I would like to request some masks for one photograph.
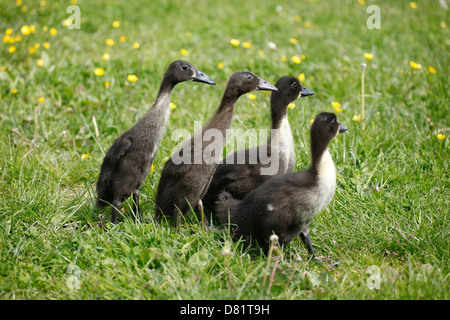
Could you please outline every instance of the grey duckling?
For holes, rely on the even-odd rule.
[[[278,90],[276,87],[250,72],[236,72],[229,78],[219,106],[216,112],[207,125],[202,128],[201,132],[194,133],[194,137],[182,144],[181,148],[175,152],[175,155],[185,157],[184,152],[190,152],[190,163],[175,163],[173,154],[166,163],[161,175],[156,197],[156,208],[155,219],[157,220],[163,215],[174,218],[178,231],[180,231],[181,217],[189,212],[191,208],[198,208],[200,214],[202,214],[202,221],[205,228],[208,224],[203,215],[202,201],[201,200],[207,189],[215,169],[217,165],[217,161],[205,161],[203,155],[206,148],[210,147],[213,142],[204,140],[205,133],[214,131],[220,133],[222,143],[211,156],[216,157],[220,156],[224,147],[226,130],[230,127],[235,106],[240,96],[249,92],[257,90],[269,90],[274,91]],[[196,153],[201,155],[200,161],[192,161],[197,158]],[[202,143],[194,143],[200,139]]]
[[[221,192],[226,191],[235,199],[242,200],[250,192],[267,180],[277,175],[284,174],[293,170],[295,166],[294,141],[288,119],[288,105],[295,100],[301,97],[314,96],[314,92],[304,87],[297,78],[290,76],[284,76],[278,80],[275,85],[279,90],[271,93],[271,111],[272,133],[268,140],[267,144],[250,149],[240,150],[228,156],[223,163],[219,164],[214,174],[206,195],[203,200],[205,208],[212,210]],[[267,156],[273,163],[275,161],[274,170],[268,168],[273,164],[261,159],[260,152]],[[243,154],[245,162],[238,162]],[[267,168],[266,172],[261,168]],[[272,140],[274,144],[272,147]]]
[[[178,83],[186,81],[194,81],[214,85],[215,83],[212,79],[187,61],[178,60],[171,63],[165,73],[155,102],[141,120],[114,141],[104,158],[97,183],[98,205],[102,207],[112,204],[112,215],[111,222],[116,225],[118,213],[124,200],[132,194],[134,203],[134,218],[142,221],[142,216],[139,207],[139,189],[148,174],[165,131],[170,113],[170,97],[173,89]]]
[[[328,148],[329,143],[339,134],[348,130],[346,126],[338,122],[335,115],[331,113],[321,113],[315,119],[310,130],[312,165],[306,170],[294,173],[290,173],[272,178],[251,192],[242,201],[231,198],[230,194],[225,192],[220,195],[215,208],[218,216],[222,223],[226,224],[230,223],[236,226],[235,233],[248,241],[255,240],[267,253],[271,234],[277,234],[280,244],[287,244],[299,235],[315,259],[315,254],[309,236],[308,227],[313,217],[326,208],[334,197],[336,186],[336,169]]]

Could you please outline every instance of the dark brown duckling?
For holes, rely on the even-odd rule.
[[[235,199],[242,200],[250,192],[267,180],[277,175],[284,174],[293,170],[295,165],[294,143],[292,134],[288,119],[288,105],[293,101],[300,97],[314,96],[314,92],[304,87],[297,78],[290,76],[284,76],[278,80],[275,85],[279,90],[271,93],[271,109],[272,133],[268,140],[267,144],[250,149],[240,150],[228,156],[217,168],[214,174],[206,195],[203,200],[205,208],[212,210],[221,192],[226,191]],[[272,162],[268,164],[266,160],[261,160],[260,153],[267,156]],[[244,163],[238,161],[242,154],[246,158]],[[254,157],[256,161],[250,161],[250,157]],[[272,141],[274,145],[272,148]]]
[[[329,143],[340,133],[347,131],[347,127],[337,121],[336,116],[331,113],[321,113],[315,119],[311,127],[311,151],[312,163],[309,169],[295,173],[290,173],[272,178],[251,192],[242,200],[231,199],[230,194],[225,192],[220,195],[216,205],[216,211],[222,223],[236,226],[235,233],[248,241],[254,240],[267,252],[271,235],[276,233],[281,244],[288,243],[298,236],[305,242],[310,253],[315,257],[309,236],[308,227],[313,217],[324,209],[334,197],[336,185],[336,169],[328,149]]]
[[[112,205],[112,215],[111,222],[116,225],[118,213],[124,200],[132,194],[134,203],[134,219],[143,220],[139,207],[139,189],[149,172],[157,150],[166,128],[170,113],[170,97],[173,89],[178,83],[186,81],[195,81],[215,85],[214,81],[187,61],[178,60],[171,63],[164,75],[156,100],[150,109],[136,125],[124,133],[113,142],[103,161],[97,183],[98,205],[102,207],[108,204]]]
[[[179,230],[182,215],[186,215],[191,208],[198,208],[202,215],[201,200],[205,193],[217,165],[218,159],[207,159],[203,157],[205,149],[210,148],[212,144],[216,144],[215,152],[211,153],[212,158],[218,158],[222,153],[226,138],[226,130],[230,127],[235,105],[241,95],[256,90],[266,90],[277,91],[276,87],[250,72],[236,72],[229,79],[218,109],[208,124],[204,126],[200,132],[196,132],[192,138],[184,143],[181,147],[166,163],[161,175],[156,198],[156,209],[155,218],[159,219],[162,215],[173,217]],[[174,161],[174,155],[183,157],[190,153],[190,163]],[[220,135],[213,141],[204,138],[206,134],[213,132]],[[204,216],[201,221],[206,225]],[[221,145],[217,146],[218,141],[221,141]],[[200,139],[201,143],[194,143]]]

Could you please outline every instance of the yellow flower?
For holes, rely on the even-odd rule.
[[[21,27],[21,33],[24,35],[29,35],[31,32],[31,30],[29,26],[25,25]]]
[[[18,93],[18,90],[16,89],[12,89],[11,93],[12,91],[12,95],[13,93],[14,95]]]
[[[286,62],[286,57],[285,56],[281,56],[281,60],[282,62]]]
[[[248,98],[251,100],[253,100],[257,98],[257,96],[253,94],[248,94]]]
[[[190,39],[192,37],[192,33],[190,32],[186,32],[186,37]]]
[[[7,35],[11,35],[13,31],[11,28],[7,28],[9,29],[6,29],[5,34]]]
[[[151,166],[151,173],[153,173],[155,169],[155,165],[153,163]]]
[[[446,23],[443,21],[440,22],[440,26],[442,29],[446,29],[447,27]]]
[[[42,67],[44,64],[44,60],[41,58],[37,60],[36,63],[38,66]]]
[[[16,0],[16,5],[19,6],[22,4],[22,0]]]
[[[298,22],[301,21],[301,17],[297,15],[295,16],[294,17],[294,21]]]
[[[102,55],[102,59],[105,61],[109,60],[110,58],[110,54],[109,53],[105,53]]]
[[[48,30],[48,27],[46,26],[45,26],[41,29],[45,32],[49,31]]]
[[[417,4],[414,2],[410,2],[410,4],[409,4],[412,9],[417,9]]]
[[[105,71],[103,68],[96,68],[94,72],[94,73],[96,76],[100,76],[104,75]]]
[[[176,108],[176,104],[175,104],[172,102],[170,102],[170,109],[175,109]]]
[[[107,86],[107,89],[110,85],[110,81],[105,81],[104,84],[106,88]]]
[[[132,45],[134,49],[139,49],[140,45],[139,43],[135,41],[135,43],[134,41]]]
[[[305,80],[305,74],[304,73],[300,73],[298,77],[298,78],[300,82],[304,82]]]
[[[292,56],[292,61],[296,64],[300,64],[301,62],[301,58],[297,56]]]
[[[443,140],[446,136],[443,134],[439,133],[436,135],[439,140]]]
[[[51,46],[49,42],[43,42],[43,46],[45,49],[49,49]]]
[[[304,27],[309,28],[311,25],[312,24],[308,21],[306,21],[303,23]]]
[[[343,111],[343,108],[341,108],[341,104],[338,102],[331,102],[332,105],[336,112],[338,112],[338,113]]]
[[[364,57],[368,60],[371,60],[373,58],[373,54],[369,53],[364,53]]]
[[[305,60],[306,58],[307,57],[303,54],[300,55],[301,60]]]
[[[235,47],[239,46],[240,42],[238,39],[231,39],[230,42],[230,44],[234,46]]]
[[[291,102],[290,104],[289,102],[288,109],[294,109],[296,107],[295,103]]]
[[[132,75],[128,75],[127,77],[128,81],[132,82],[136,82],[138,79],[139,78],[135,75],[133,73]]]
[[[180,52],[181,55],[184,56],[188,55],[189,52],[185,49],[181,49]]]
[[[298,42],[298,40],[294,38],[290,38],[289,41],[291,44],[297,44]]]
[[[251,47],[251,42],[249,41],[245,41],[247,42],[243,42],[242,45],[243,47],[247,49]]]
[[[114,42],[115,43],[113,39],[106,39],[105,42],[108,46],[114,46]]]
[[[36,33],[36,29],[35,25],[30,25],[30,29],[31,33]]]
[[[262,57],[263,55],[264,57],[264,51],[260,50],[258,51],[258,55]]]
[[[353,116],[352,120],[356,122],[359,122],[361,120],[362,116],[362,115],[357,114]]]
[[[365,1],[363,0],[358,0],[358,1],[360,5],[364,5],[365,3]]]
[[[6,43],[11,42],[11,38],[14,42],[14,38],[12,38],[8,35],[5,35],[3,38],[3,42]]]
[[[119,41],[122,42],[126,42],[127,41],[127,37],[125,36],[119,36]]]
[[[20,35],[16,35],[14,38],[14,41],[17,42],[21,41],[22,37]]]
[[[410,66],[414,69],[420,69],[422,68],[421,64],[416,63],[412,61],[410,61]]]
[[[10,54],[11,53],[14,53],[16,50],[16,46],[12,45],[13,46],[10,46],[8,50]]]
[[[337,108],[341,107],[341,104],[338,102],[333,102],[335,101],[331,102],[331,103],[333,107],[333,108]]]
[[[120,21],[114,21],[112,24],[112,25],[114,28],[118,28],[120,25]]]
[[[81,155],[81,159],[84,159],[82,160],[89,158],[89,153],[85,153]]]
[[[39,103],[43,103],[45,100],[45,98],[43,97],[39,97],[38,100]]]
[[[51,28],[49,31],[49,33],[53,36],[57,34],[58,32],[55,28]]]
[[[7,67],[3,65],[0,67],[0,71],[3,72],[7,69]]]
[[[310,124],[314,123],[314,120],[316,119],[310,119],[309,123],[310,121]]]
[[[76,5],[77,4],[77,0],[71,0],[70,3],[72,5]]]
[[[41,0],[40,2],[40,6],[43,7],[46,5],[46,1],[45,0]]]
[[[224,66],[224,62],[219,62],[217,66],[218,71],[219,70],[222,70]]]
[[[437,70],[431,66],[428,67],[430,68],[428,68],[431,74],[432,72],[433,74],[438,72],[437,71]]]
[[[63,19],[62,25],[66,27],[70,26],[71,24],[72,26],[72,19],[68,18],[64,20]]]

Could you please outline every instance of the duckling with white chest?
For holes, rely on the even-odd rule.
[[[301,97],[314,96],[314,92],[304,87],[297,78],[290,76],[284,76],[279,79],[275,85],[279,90],[271,92],[271,109],[272,131],[271,135],[268,139],[267,144],[258,146],[250,149],[240,150],[230,155],[217,167],[206,195],[203,201],[206,208],[212,210],[216,200],[221,192],[225,191],[231,194],[233,198],[241,200],[249,193],[267,180],[277,175],[284,174],[293,170],[295,165],[294,142],[288,118],[288,105],[295,100]],[[246,161],[241,161],[241,157]],[[263,157],[271,160],[267,161]]]
[[[346,126],[338,122],[335,115],[331,113],[321,113],[315,118],[310,131],[312,164],[307,170],[275,177],[267,181],[247,195],[242,201],[234,199],[226,192],[222,193],[216,203],[216,212],[221,222],[225,224],[229,223],[236,226],[236,234],[247,240],[254,240],[267,251],[271,234],[276,234],[281,244],[288,243],[298,236],[305,242],[310,253],[315,257],[309,236],[308,227],[313,217],[324,209],[330,203],[334,196],[336,187],[336,169],[328,148],[330,142],[339,134],[348,130]]]
[[[177,84],[186,81],[195,81],[214,85],[215,83],[212,79],[187,61],[178,60],[171,63],[165,73],[155,102],[141,120],[114,141],[104,158],[97,183],[98,205],[101,207],[112,204],[112,215],[111,222],[116,225],[118,213],[124,200],[132,194],[134,203],[134,215],[135,219],[143,220],[139,207],[139,189],[149,172],[166,127],[170,113],[170,98],[172,91]]]

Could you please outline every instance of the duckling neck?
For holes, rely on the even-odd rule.
[[[318,154],[313,154],[313,163],[312,167],[313,171],[317,174],[318,180],[324,185],[330,188],[334,191],[336,183],[336,168],[330,153],[328,147],[325,147],[325,150]]]
[[[271,153],[276,152],[279,158],[279,173],[283,173],[290,172],[294,169],[295,163],[294,142],[290,126],[286,112],[282,117],[274,122],[272,117],[272,133],[270,139],[272,141],[277,145],[275,146],[271,146]],[[270,141],[268,145],[271,145]]]
[[[219,106],[216,112],[205,129],[212,128],[218,129],[223,133],[230,127],[234,110],[235,105],[238,99],[239,99],[239,95],[230,94],[230,93],[226,91],[223,96]]]
[[[279,99],[277,99],[275,93],[272,93],[271,106],[271,111],[272,129],[279,129],[283,124],[283,123],[287,118],[287,105],[289,104]]]

